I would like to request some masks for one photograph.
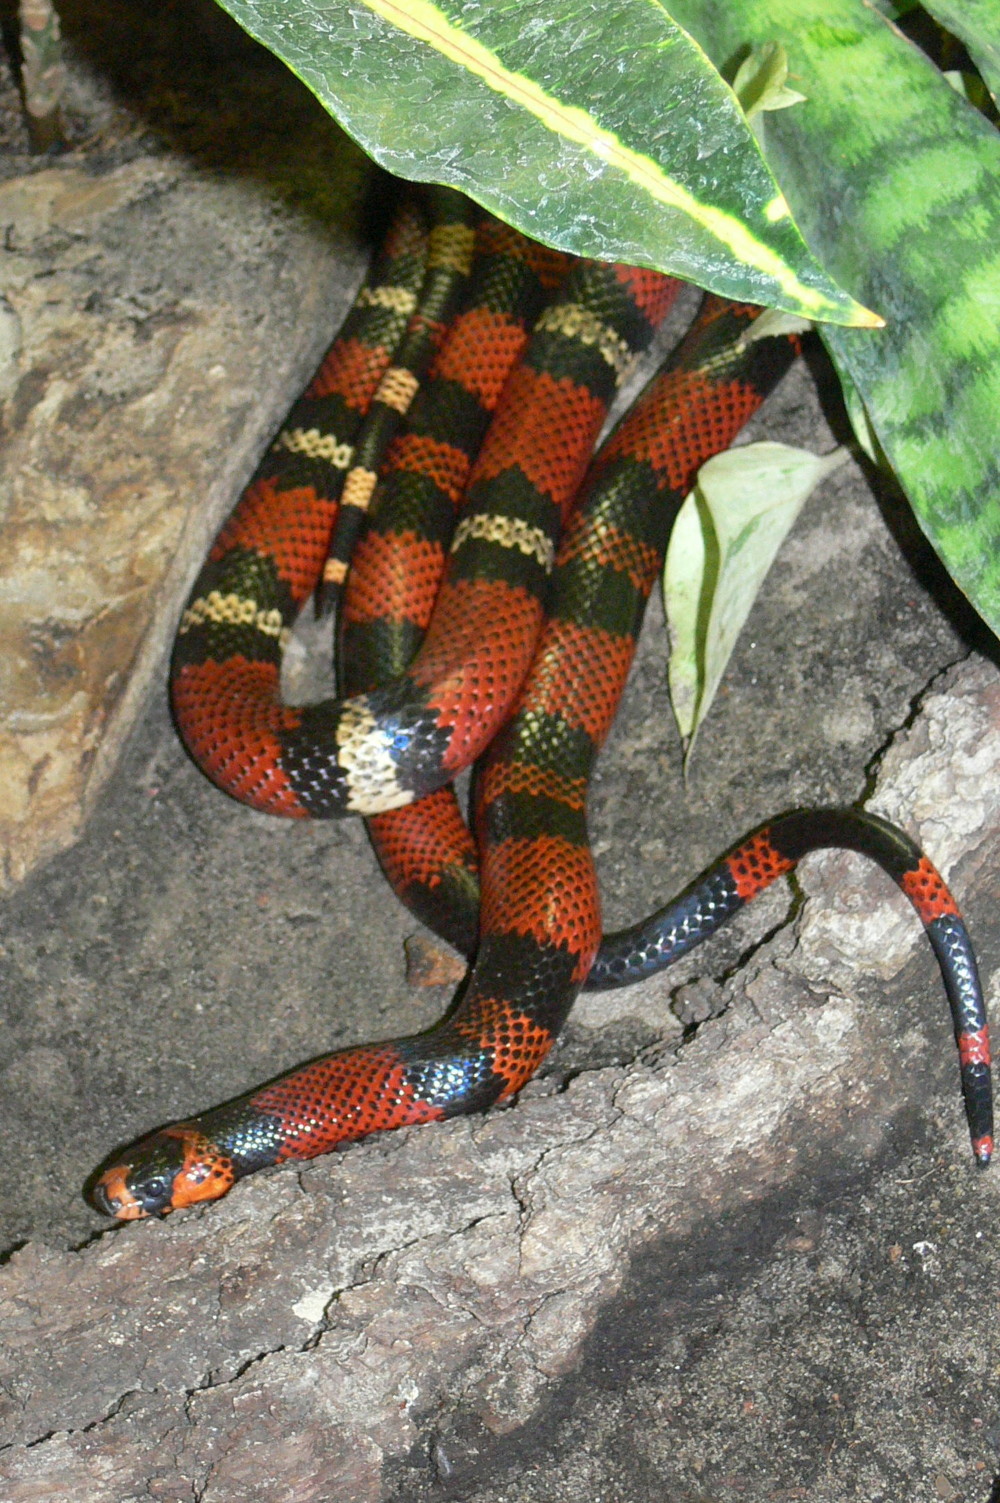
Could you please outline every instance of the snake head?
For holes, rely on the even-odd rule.
[[[215,1147],[193,1123],[180,1123],[154,1133],[127,1150],[124,1156],[101,1173],[91,1192],[93,1203],[103,1212],[120,1220],[141,1219],[223,1196],[235,1179],[232,1160]]]

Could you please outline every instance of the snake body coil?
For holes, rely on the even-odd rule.
[[[615,987],[661,968],[705,938],[811,849],[840,844],[874,857],[910,897],[937,951],[952,1009],[974,1153],[985,1164],[993,1151],[988,1040],[974,957],[954,901],[925,856],[886,821],[851,809],[786,814],[746,840],[690,890],[644,923],[601,940],[599,898],[586,830],[586,782],[610,727],[676,510],[704,459],[726,447],[793,358],[789,339],[753,339],[756,310],[710,298],[673,358],[586,468],[610,400],[674,299],[671,279],[633,268],[566,261],[483,217],[475,228],[480,255],[467,302],[445,334],[443,313],[470,274],[468,213],[440,192],[437,233],[451,277],[421,274],[419,247],[434,237],[407,206],[355,313],[216,543],[180,625],[172,682],[177,723],[196,761],[227,792],[256,808],[300,818],[365,813],[385,871],[403,900],[475,962],[461,1002],[440,1024],[416,1036],[338,1050],[198,1118],[153,1133],[103,1172],[93,1197],[109,1213],[128,1220],[217,1197],[238,1179],[272,1163],[311,1157],[372,1132],[479,1110],[516,1091],[537,1071],[582,986]],[[294,710],[277,693],[282,647],[295,616],[322,578],[336,591],[345,579],[344,541],[368,512],[349,575],[341,628],[346,699]],[[480,756],[475,787],[476,852],[446,782]]]

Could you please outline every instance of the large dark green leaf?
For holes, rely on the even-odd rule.
[[[733,97],[699,48],[657,0],[493,0],[224,0],[232,16],[288,64],[378,161],[405,177],[454,184],[528,233],[568,250],[659,267],[721,292],[842,323],[872,323],[873,319],[835,284],[808,251]]]
[[[954,91],[923,54],[863,0],[676,0],[673,11],[723,69],[734,64],[747,46],[775,39],[787,48],[791,82],[808,102],[766,117],[765,148],[808,238],[843,285],[887,318],[884,331],[823,329],[831,354],[859,391],[878,439],[903,484],[925,531],[952,574],[995,631],[1000,623],[1000,135]]]

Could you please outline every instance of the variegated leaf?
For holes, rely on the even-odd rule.
[[[702,51],[658,0],[520,0],[517,5],[460,0],[223,0],[225,7],[247,30],[283,58],[376,160],[401,176],[455,185],[529,234],[570,251],[658,267],[732,297],[771,304],[820,320],[871,325],[879,321],[837,287],[806,247],[731,91]]]

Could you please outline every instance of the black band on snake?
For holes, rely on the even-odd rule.
[[[840,845],[874,858],[912,901],[939,960],[952,1013],[974,1156],[985,1165],[993,1152],[987,1024],[973,953],[955,902],[930,862],[904,834],[876,816],[849,809],[787,813],[751,835],[684,894],[638,926],[601,938],[599,895],[585,827],[587,782],[614,715],[673,520],[703,461],[727,446],[794,358],[789,338],[752,338],[756,309],[708,297],[688,336],[589,465],[587,460],[610,400],[674,299],[671,279],[625,266],[570,262],[436,192],[433,227],[408,202],[347,326],[217,540],[182,620],[171,677],[176,717],[192,756],[225,791],[257,808],[292,817],[366,815],[385,871],[403,900],[474,963],[459,1005],[423,1034],[341,1049],[194,1119],[158,1131],[115,1159],[95,1185],[95,1203],[124,1220],[216,1198],[242,1177],[270,1164],[311,1157],[373,1132],[480,1110],[520,1089],[547,1055],[581,987],[613,988],[657,971],[693,948],[812,849]],[[342,625],[343,699],[292,710],[277,695],[282,650],[296,615],[318,585],[343,583],[344,537],[363,521],[347,584]],[[446,783],[476,758],[473,844]],[[468,281],[473,227],[479,257]],[[446,331],[443,312],[460,304]]]

